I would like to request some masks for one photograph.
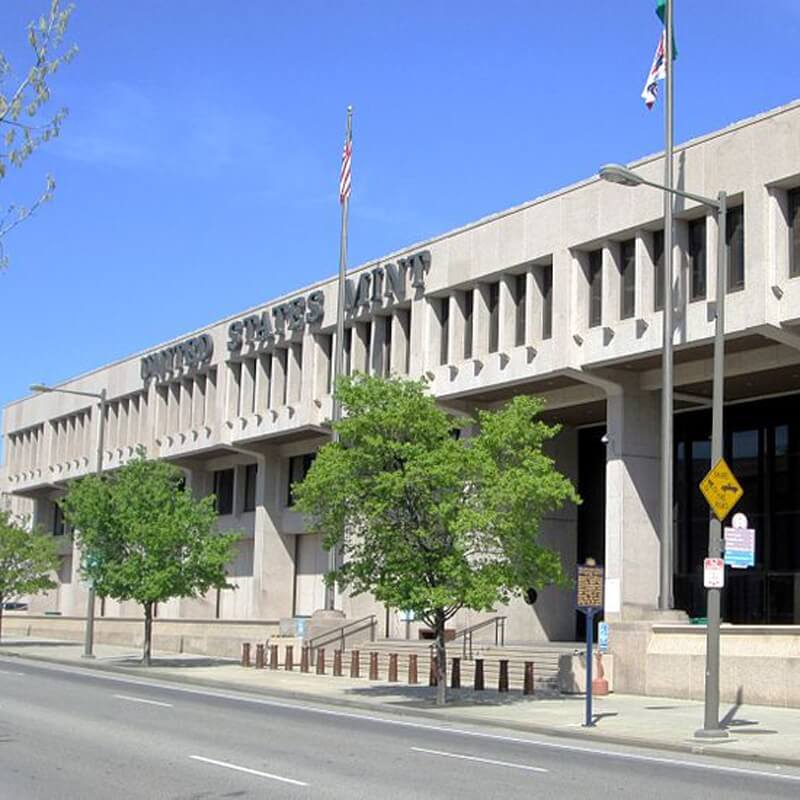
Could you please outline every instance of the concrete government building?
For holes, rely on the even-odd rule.
[[[697,487],[710,465],[712,345],[717,229],[715,216],[693,202],[678,202],[675,226],[675,301],[674,596],[676,614],[659,614],[659,445],[664,249],[662,193],[651,188],[624,188],[593,177],[355,268],[348,275],[345,342],[346,370],[427,378],[438,401],[458,414],[498,406],[520,393],[546,398],[546,419],[564,426],[551,448],[558,468],[571,477],[584,500],[544,521],[544,539],[561,553],[566,569],[592,555],[606,568],[606,603],[617,686],[629,691],[702,693],[704,629],[686,620],[706,614],[701,568],[708,541],[708,509]],[[104,464],[111,471],[131,458],[138,447],[181,468],[196,495],[216,493],[221,526],[246,531],[229,571],[238,588],[194,600],[174,600],[158,608],[159,618],[276,621],[309,616],[323,605],[327,555],[293,507],[290,483],[301,478],[327,438],[338,283],[333,277],[62,383],[61,388],[108,393]],[[676,147],[676,187],[707,196],[729,194],[725,382],[725,456],[746,492],[738,507],[756,530],[756,567],[728,572],[723,604],[723,690],[770,682],[766,702],[800,704],[800,100]],[[84,615],[86,596],[78,575],[79,555],[55,503],[72,480],[93,472],[98,412],[90,399],[50,392],[12,402],[4,410],[5,463],[0,473],[3,502],[52,533],[60,545],[59,588],[31,600],[29,614]],[[572,591],[545,587],[533,606],[521,600],[496,611],[507,616],[506,638],[513,641],[574,641],[580,632]],[[364,596],[336,598],[348,620],[375,612],[383,635],[405,637],[402,617]],[[643,176],[658,183],[664,174],[662,153],[629,165]],[[105,617],[140,617],[138,606],[106,600],[97,609]],[[463,611],[452,623],[456,629],[491,616]]]

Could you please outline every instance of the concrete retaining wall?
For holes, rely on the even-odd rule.
[[[155,619],[153,625],[153,646],[156,650],[179,653],[190,653],[221,657],[240,658],[242,643],[264,641],[278,633],[278,620],[249,621],[191,620]],[[83,617],[47,616],[7,614],[3,619],[3,634],[9,636],[24,636],[79,641],[83,641],[85,622]],[[100,643],[141,648],[144,634],[144,622],[140,619],[102,617],[95,620],[95,641]]]
[[[610,633],[611,649],[615,656],[615,688],[618,692],[703,700],[704,695],[706,638],[706,626],[652,624],[647,622],[612,623]],[[747,703],[800,708],[800,626],[741,626],[723,625],[721,632],[720,686],[721,701],[729,703]]]

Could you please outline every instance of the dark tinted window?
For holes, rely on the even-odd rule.
[[[690,286],[690,297],[692,301],[706,298],[706,277],[707,273],[706,258],[706,222],[704,218],[689,222],[689,260],[691,285]]]
[[[472,358],[473,313],[474,309],[474,299],[473,290],[466,290],[464,297],[464,359]]]
[[[316,452],[291,457],[289,463],[289,480],[287,492],[287,506],[294,506],[293,485],[302,482],[306,476],[316,456]]]
[[[790,276],[795,277],[800,275],[800,189],[795,189],[789,192],[788,199],[789,224],[790,228]]]
[[[540,275],[540,286],[542,298],[542,339],[549,339],[552,335],[552,306],[553,269],[551,265],[542,267]]]
[[[498,351],[499,331],[499,283],[494,283],[489,285],[488,290],[489,335],[488,350],[491,353]]]
[[[64,535],[66,530],[63,512],[59,504],[55,502],[54,506],[53,517],[53,524],[52,533],[56,536]]]
[[[620,243],[620,264],[621,280],[620,313],[621,319],[633,317],[635,312],[635,297],[636,275],[635,252],[635,240],[631,239]]]
[[[256,503],[256,493],[257,475],[258,471],[257,464],[248,464],[245,468],[245,485],[244,502],[243,511],[254,511]]]
[[[653,232],[653,251],[652,255],[654,267],[654,306],[655,310],[661,310],[664,306],[664,230]]]
[[[234,469],[229,469],[221,470],[213,472],[213,492],[216,498],[216,510],[219,515],[227,515],[233,513]]]
[[[728,291],[735,291],[745,288],[744,239],[744,210],[742,206],[728,210],[727,217],[726,242],[728,246]]]
[[[589,253],[588,258],[589,305],[589,327],[595,327],[601,325],[602,319],[602,249]]]

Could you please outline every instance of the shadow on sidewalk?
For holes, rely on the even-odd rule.
[[[458,689],[447,689],[447,707],[473,706],[495,707],[521,705],[556,700],[565,700],[570,698],[554,692],[541,691],[534,695],[525,695],[519,690],[512,690],[507,693],[501,693],[494,690],[476,691],[468,688]],[[436,688],[427,686],[414,686],[388,683],[348,689],[345,694],[353,697],[370,698],[387,698],[387,703],[400,706],[417,707],[425,707],[435,705],[436,697]]]
[[[140,657],[127,656],[114,659],[108,659],[109,663],[119,666],[126,667],[147,669],[162,668],[182,668],[215,667],[229,666],[238,662],[233,659],[218,658],[198,656],[187,656],[183,657],[177,656],[151,656],[151,664],[149,668],[143,665]]]
[[[82,647],[84,643],[76,641],[40,641],[34,640],[32,641],[0,641],[0,652],[4,648],[50,647]]]

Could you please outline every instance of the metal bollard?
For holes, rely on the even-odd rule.
[[[333,675],[337,677],[342,677],[342,651],[338,649],[334,650],[333,665]]]
[[[531,695],[535,694],[534,683],[534,663],[527,660],[524,664],[524,682],[523,693],[526,695]]]
[[[360,653],[358,650],[354,650],[351,653],[350,678],[360,678]]]
[[[430,660],[429,681],[429,687],[435,687],[438,685],[437,664],[437,656],[433,653]]]
[[[452,660],[451,683],[451,688],[456,689],[461,689],[461,674],[460,665],[461,659],[455,656]]]
[[[391,653],[389,656],[388,672],[388,676],[387,680],[390,682],[398,682],[398,653]]]
[[[499,661],[499,667],[498,690],[500,692],[508,692],[509,686],[508,665],[509,663],[507,659],[503,659]]]
[[[318,648],[316,658],[316,674],[321,675],[325,674],[325,648]]]
[[[481,691],[485,689],[484,676],[484,659],[477,658],[475,659],[474,678],[474,690]]]
[[[251,647],[250,643],[242,643],[242,647],[241,664],[242,667],[251,667],[250,654]]]
[[[271,644],[270,647],[270,669],[277,670],[279,665],[279,648],[277,644]]]
[[[309,673],[310,648],[306,646],[301,648],[300,671],[303,673]]]
[[[255,662],[255,669],[264,669],[264,661],[265,647],[263,643],[259,643],[256,645]]]
[[[292,671],[294,666],[293,659],[293,645],[286,645],[285,650],[285,662],[284,667],[286,671]]]
[[[417,654],[411,653],[408,657],[408,685],[414,685],[418,684],[418,658]]]
[[[378,681],[378,652],[370,652],[369,680]]]

